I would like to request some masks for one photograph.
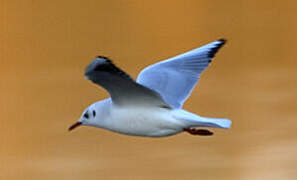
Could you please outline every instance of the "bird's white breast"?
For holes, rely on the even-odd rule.
[[[105,120],[105,124],[100,127],[113,131],[125,134],[141,136],[166,136],[170,135],[175,134],[182,131],[183,124],[179,121],[174,118],[171,114],[171,109],[162,108],[158,107],[125,107],[112,106],[110,110],[110,116]]]

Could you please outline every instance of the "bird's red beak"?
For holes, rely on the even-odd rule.
[[[78,122],[74,123],[74,124],[70,126],[68,130],[70,131],[83,124],[81,122]]]

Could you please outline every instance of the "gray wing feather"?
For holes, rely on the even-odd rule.
[[[220,39],[211,43],[177,56],[161,62],[152,65],[144,69],[139,75],[137,79],[137,82],[159,93],[165,101],[169,105],[174,108],[181,108],[183,104],[190,94],[193,89],[195,85],[198,81],[202,72],[208,67],[211,61],[215,54],[222,45],[226,42],[224,39]]]
[[[127,74],[113,64],[107,57],[99,56],[89,64],[85,70],[85,74],[86,78],[90,80],[94,83],[106,89],[109,93],[111,97],[113,103],[119,105],[125,105],[141,103],[143,105],[149,105],[156,106],[154,105],[165,107],[169,107],[160,96],[159,94],[152,90],[142,85],[137,83]]]

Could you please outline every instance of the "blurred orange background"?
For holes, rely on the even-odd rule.
[[[296,1],[259,1],[253,0],[211,1],[207,0],[167,1],[122,0],[98,1],[59,0],[49,1],[16,1],[0,0],[0,73],[1,77],[0,112],[1,116],[0,137],[0,179],[70,179],[74,180],[85,179],[224,179],[260,180],[265,179],[297,179],[297,152],[296,133],[297,122],[297,58],[296,44],[297,40]],[[215,135],[211,137],[197,137],[184,133],[166,138],[144,138],[127,136],[89,127],[82,127],[70,133],[66,129],[79,118],[83,110],[90,104],[108,96],[106,91],[86,80],[83,75],[84,67],[97,55],[109,56],[120,67],[135,78],[140,71],[148,65],[200,46],[220,38],[225,38],[229,41],[218,53],[211,66],[207,69],[184,107],[188,110],[204,116],[229,118],[233,120],[233,125],[231,130],[214,130]]]

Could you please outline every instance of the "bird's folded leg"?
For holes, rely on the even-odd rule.
[[[202,129],[190,128],[186,128],[183,130],[193,135],[208,136],[214,135],[212,134],[214,133],[206,129]]]

